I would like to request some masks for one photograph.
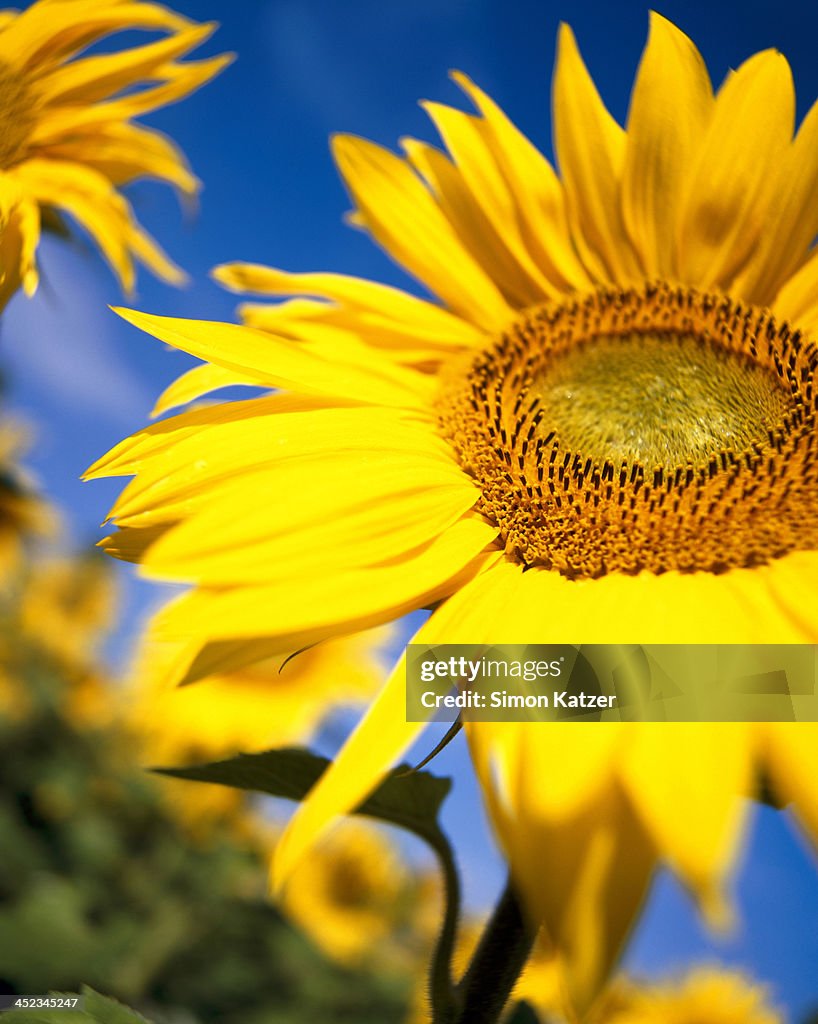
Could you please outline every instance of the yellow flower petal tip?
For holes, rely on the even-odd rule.
[[[237,262],[218,265],[210,270],[210,276],[213,280],[229,290],[235,292],[240,292],[246,290],[243,283],[242,264]]]
[[[169,318],[158,317],[152,314],[147,314],[127,307],[109,306],[112,312],[127,322],[147,333],[151,333],[150,326],[153,322]]]

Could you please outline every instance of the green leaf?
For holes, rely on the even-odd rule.
[[[241,754],[232,759],[182,768],[155,768],[158,773],[180,779],[213,783],[297,801],[304,799],[331,762],[302,748],[284,748],[256,754]],[[451,788],[451,780],[423,772],[414,772],[405,764],[393,771],[355,812],[411,831],[437,847],[442,837],[437,819],[440,808]]]
[[[437,854],[443,875],[446,897],[444,920],[432,959],[430,989],[433,1014],[436,1021],[449,1021],[456,996],[451,976],[451,962],[456,939],[460,900],[459,881],[450,845],[437,820],[440,809],[451,788],[451,781],[401,764],[380,785],[354,812],[409,830],[425,840]],[[303,800],[330,764],[328,760],[301,748],[284,748],[256,754],[243,754],[229,760],[183,768],[155,768],[161,774],[181,779],[214,783],[293,800]]]
[[[81,991],[85,998],[84,1010],[92,1019],[100,1024],[151,1024],[145,1017],[128,1007],[112,998],[104,996],[84,985]]]
[[[17,1024],[151,1024],[142,1015],[113,999],[102,995],[87,986],[83,986],[80,995],[83,1001],[81,1009],[13,1009],[5,1012],[4,1018]],[[66,993],[52,992],[48,995],[60,997],[76,997],[76,993]]]

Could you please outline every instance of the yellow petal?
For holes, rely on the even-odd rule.
[[[406,722],[405,671],[402,658],[385,686],[335,759],[295,813],[276,848],[273,861],[271,880],[274,891],[280,893],[293,871],[312,851],[340,816],[351,812],[367,797],[393,765],[418,737],[426,723]]]
[[[279,651],[295,650],[340,632],[355,631],[385,622],[446,597],[475,575],[485,560],[481,553],[492,543],[497,530],[478,517],[464,517],[433,541],[395,564],[355,567],[322,575],[297,573],[279,586],[200,590],[187,595],[163,611],[157,621],[157,633],[171,641],[231,639],[264,636],[280,641]]]
[[[292,273],[260,265],[233,263],[220,266],[213,270],[213,277],[226,287],[234,291],[276,295],[302,295],[317,296],[346,307],[373,314],[378,314],[386,321],[392,320],[405,325],[408,330],[420,330],[426,340],[436,339],[441,343],[454,348],[469,347],[482,340],[482,332],[476,332],[474,326],[437,305],[418,298],[398,289],[363,279],[332,273]]]
[[[234,372],[247,380],[268,387],[279,387],[309,394],[326,394],[364,403],[380,403],[411,407],[427,405],[431,382],[408,369],[400,369],[371,353],[366,367],[360,359],[357,365],[321,358],[290,342],[250,328],[223,323],[160,317],[131,310],[117,309],[119,315],[142,330],[175,347]]]
[[[818,553],[811,551],[791,553],[755,570],[761,578],[760,585],[746,589],[759,600],[764,600],[764,606],[755,608],[755,617],[763,621],[775,612],[778,619],[784,617],[791,622],[795,631],[789,639],[779,640],[779,629],[774,630],[770,635],[776,636],[775,640],[759,639],[755,642],[818,643],[818,609],[812,597],[818,590]],[[766,622],[763,635],[767,635]]]
[[[278,403],[259,403],[255,408],[257,415],[228,419],[185,437],[181,430],[174,445],[143,446],[135,478],[119,498],[110,516],[130,525],[146,518],[172,518],[166,507],[175,505],[189,513],[224,502],[224,489],[248,480],[247,488],[260,487],[260,495],[280,486],[279,505],[284,507],[298,501],[305,488],[315,496],[328,491],[328,501],[333,500],[332,487],[319,481],[322,468],[335,477],[332,463],[340,459],[351,478],[373,470],[376,459],[384,462],[390,479],[405,471],[407,482],[420,461],[429,475],[429,482],[454,486],[466,481],[470,491],[474,486],[456,465],[445,442],[435,433],[434,426],[388,410],[361,407],[285,412]],[[277,474],[283,472],[306,474],[304,479],[264,480],[265,474]],[[342,479],[336,484],[342,493],[348,488]]]
[[[541,642],[614,644],[811,643],[813,635],[788,607],[775,599],[767,566],[748,569],[735,569],[718,575],[705,572],[626,575],[614,572],[595,580],[569,580],[557,573],[535,569],[522,575],[517,637],[518,642],[532,642],[532,636]]]
[[[41,78],[38,84],[38,94],[46,103],[84,104],[97,102],[139,81],[160,76],[164,65],[202,44],[215,30],[216,22],[194,26],[153,43],[116,52],[85,57],[60,66]]]
[[[122,527],[113,534],[104,538],[96,544],[107,554],[120,560],[137,563],[141,561],[145,556],[148,550],[173,523],[170,521],[147,527],[133,528]]]
[[[455,312],[486,331],[502,329],[510,317],[510,311],[496,287],[463,246],[427,189],[405,161],[383,148],[365,140],[350,136],[336,136],[333,140],[333,151],[341,174],[374,237],[397,261],[431,289]]]
[[[494,253],[493,262],[510,263],[516,305],[523,306],[539,301],[559,291],[535,263],[521,232],[517,198],[507,184],[488,142],[488,132],[482,119],[441,104],[427,102],[422,104],[434,123],[454,162],[455,173],[475,211],[481,215],[489,229],[486,233]]]
[[[745,798],[752,795],[755,783],[753,727],[750,723],[649,722],[625,724],[619,773],[631,801],[660,853],[697,894],[714,924],[726,923],[724,885],[730,868],[734,865],[749,806]]]
[[[267,659],[276,658],[283,664],[284,657],[279,653],[275,643],[271,644],[265,637],[254,639],[244,638],[239,641],[224,641],[208,644],[200,648],[194,648],[195,652],[183,677],[178,680],[178,686],[185,686],[218,673],[223,675]]]
[[[792,139],[794,123],[794,94],[790,68],[782,54],[770,49],[754,55],[729,76],[718,93],[709,126],[700,144],[679,211],[677,266],[682,280],[700,287],[717,287],[727,290],[733,278],[747,265],[761,232],[771,197],[779,185],[780,161]]]
[[[24,196],[23,191],[12,175],[0,174],[0,311],[21,285],[29,297],[36,289],[38,282],[35,254],[40,235],[40,212],[37,203]]]
[[[187,404],[204,395],[225,387],[253,384],[234,372],[213,364],[205,363],[186,372],[164,390],[157,400],[151,413],[152,416],[158,416],[176,407]]]
[[[499,168],[505,177],[517,207],[523,240],[549,281],[553,282],[561,292],[589,287],[591,280],[575,253],[568,225],[562,186],[549,162],[493,101],[464,74],[454,71],[451,75],[471,99],[483,116],[487,130],[487,140],[491,146]]]
[[[581,1018],[603,987],[644,899],[657,852],[610,773],[577,788],[582,799],[544,805],[542,795],[556,775],[571,777],[581,766],[585,748],[585,733],[608,728],[597,725],[554,726],[544,723],[478,723],[468,726],[470,747],[495,829],[511,866],[512,874],[532,923],[543,926],[550,947],[558,955],[572,1007]],[[563,761],[557,765],[548,753],[553,739],[563,733]],[[607,762],[607,754],[597,763],[603,769]],[[599,738],[590,741],[599,753]],[[572,748],[570,738],[579,742]]]
[[[92,236],[126,291],[133,290],[134,272],[130,243],[134,225],[129,205],[103,176],[88,167],[58,160],[31,159],[14,167],[13,174],[23,188],[41,204],[51,206],[70,214]]]
[[[129,226],[127,237],[128,247],[135,257],[151,271],[158,278],[176,286],[180,286],[188,280],[187,275],[167,255],[156,240],[152,237],[134,221]]]
[[[127,123],[110,123],[94,126],[85,132],[78,132],[42,148],[43,155],[56,159],[83,163],[99,171],[115,185],[126,184],[144,176],[169,183],[186,195],[192,196],[200,189],[200,183],[192,173],[181,150],[168,138],[158,131]]]
[[[418,736],[426,723],[406,722],[406,687],[404,658],[402,658],[384,689],[332,764],[293,817],[275,853],[273,864],[273,885],[278,892],[302,858],[309,854],[338,816],[355,808],[375,787],[393,764]],[[461,591],[439,609],[417,633],[413,642],[426,644],[449,643],[451,635],[471,634],[473,604],[463,600]]]
[[[204,60],[173,66],[171,79],[157,86],[129,93],[124,97],[95,104],[52,108],[48,117],[38,121],[31,131],[31,143],[38,146],[49,144],[84,129],[111,121],[125,121],[170,104],[188,95],[212,79],[233,61],[232,55],[224,55]]]
[[[411,138],[402,138],[400,142],[410,162],[427,184],[442,212],[466,250],[470,252],[490,279],[494,282],[510,306],[519,308],[542,300],[547,292],[533,284],[522,271],[519,263],[469,190],[460,171],[444,153],[435,147]]]
[[[192,25],[189,20],[160,5],[140,2],[125,3],[121,2],[103,3],[72,0],[72,3],[50,4],[34,3],[3,26],[0,36],[0,60],[9,65],[47,66],[61,61],[95,41],[113,32],[132,29],[181,31]]]
[[[162,536],[142,560],[145,573],[154,577],[216,585],[273,585],[278,580],[288,581],[291,575],[397,562],[450,528],[475,502],[479,493],[464,475],[461,480],[443,473],[441,463],[416,457],[397,460],[391,455],[340,452],[316,465],[311,461],[293,460],[263,471],[244,474],[209,493],[207,502]],[[235,508],[245,509],[237,518]]]
[[[343,358],[344,351],[376,350],[387,358],[408,366],[416,367],[426,373],[439,368],[443,359],[466,348],[472,349],[485,340],[485,336],[463,321],[458,322],[472,331],[471,340],[467,343],[443,336],[430,329],[392,318],[370,310],[339,306],[322,300],[296,298],[273,304],[241,303],[237,310],[241,321],[246,325],[309,344],[316,343],[321,346],[333,346]]]
[[[632,94],[627,126],[627,142],[622,185],[623,216],[633,244],[640,256],[646,275],[674,276],[674,245],[676,216],[683,185],[713,109],[712,89],[704,61],[691,40],[661,15],[651,12],[649,40],[643,55]]]
[[[91,479],[105,476],[132,475],[139,471],[146,461],[163,454],[173,460],[173,455],[182,441],[195,435],[199,436],[211,428],[265,414],[299,412],[327,408],[330,403],[318,398],[279,394],[244,401],[209,405],[191,410],[151,425],[123,440],[93,464],[84,474],[83,479]]]
[[[784,803],[791,803],[797,816],[808,831],[814,844],[818,845],[818,745],[818,723],[810,722],[768,723],[763,727],[766,733],[767,767],[773,787]]]
[[[565,191],[572,233],[581,258],[595,280],[625,283],[642,275],[626,232],[620,208],[620,192],[625,149],[625,133],[607,111],[581,58],[572,32],[566,24],[560,28],[553,101],[554,111],[555,148]]]
[[[795,328],[812,337],[818,330],[818,253],[814,253],[790,278],[779,291],[772,304],[773,311],[780,320],[789,322]]]
[[[818,103],[815,103],[804,120],[793,143],[779,154],[779,186],[772,196],[765,226],[746,268],[733,283],[733,292],[758,305],[770,305],[780,288],[805,262],[818,230]]]

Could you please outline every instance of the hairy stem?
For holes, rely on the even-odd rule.
[[[456,1019],[456,1005],[457,995],[451,978],[451,965],[457,934],[460,905],[460,883],[451,849],[445,841],[434,846],[443,872],[445,905],[444,919],[432,958],[429,991],[434,1024],[453,1024]]]
[[[500,1018],[516,981],[523,969],[530,953],[534,939],[524,920],[519,903],[509,881],[506,886],[487,925],[468,969],[457,989],[457,1014],[453,1019],[454,1024],[495,1024]]]

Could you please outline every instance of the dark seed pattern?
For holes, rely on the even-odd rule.
[[[787,323],[776,321],[768,310],[741,303],[723,295],[660,283],[624,290],[604,290],[526,311],[497,342],[466,366],[453,367],[444,379],[439,423],[463,467],[481,486],[478,510],[498,526],[507,553],[523,565],[548,567],[572,578],[596,578],[608,572],[723,571],[763,564],[792,551],[818,548],[818,441],[815,378],[818,349]],[[678,357],[690,403],[676,395],[669,415],[663,379],[660,400],[640,410],[649,419],[638,444],[631,441],[633,423],[623,435],[622,408],[605,398],[581,397],[575,406],[554,400],[553,380],[570,389],[570,376],[561,370],[561,360],[580,366],[579,352],[612,351],[619,372],[631,357],[638,390],[644,352],[667,375]],[[712,401],[710,424],[703,416]]]

